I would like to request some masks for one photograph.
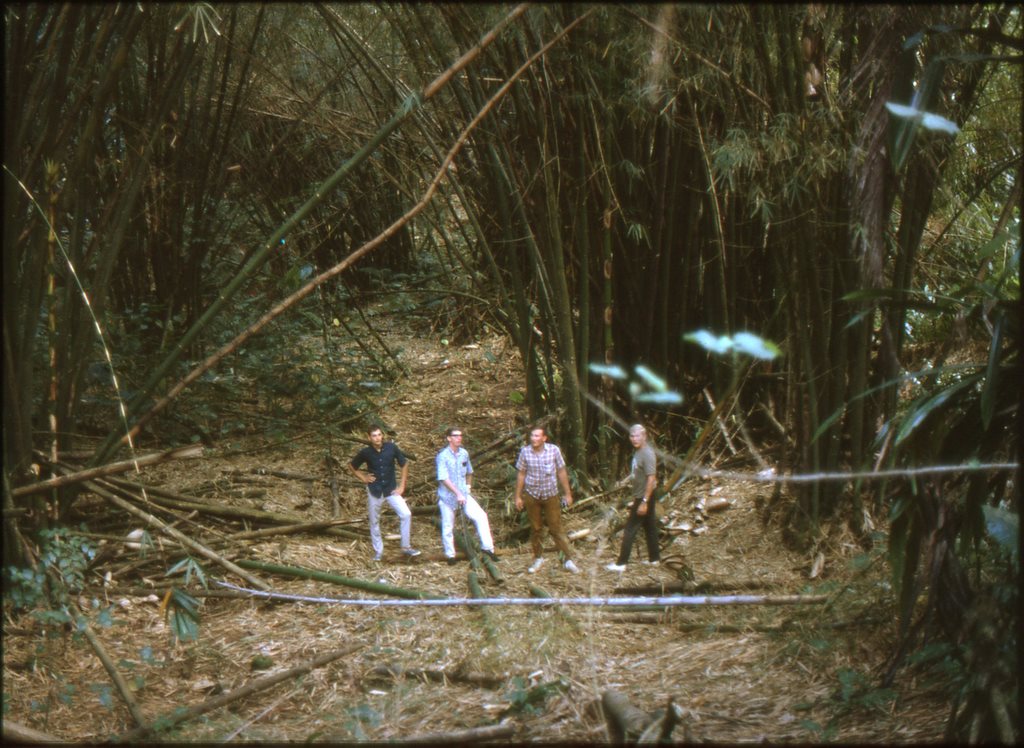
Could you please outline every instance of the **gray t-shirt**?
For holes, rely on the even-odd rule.
[[[656,455],[651,445],[647,444],[634,451],[631,468],[631,481],[633,498],[643,498],[646,486],[647,477],[656,473]]]

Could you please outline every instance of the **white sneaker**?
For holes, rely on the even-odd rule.
[[[651,566],[659,566],[660,561],[654,561],[645,560],[642,562],[644,565]]]
[[[620,573],[625,571],[626,567],[625,565],[621,565],[614,563],[607,564],[605,568],[610,571],[616,572],[620,572]]]
[[[571,559],[565,561],[564,568],[568,571],[574,574],[580,573],[579,569]]]
[[[527,571],[531,574],[537,572],[541,568],[544,563],[544,558],[536,558]]]

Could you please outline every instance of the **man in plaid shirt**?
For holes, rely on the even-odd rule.
[[[564,568],[573,573],[580,573],[572,558],[572,552],[561,524],[561,505],[556,499],[558,492],[558,483],[562,486],[565,506],[571,506],[573,499],[565,462],[559,447],[547,443],[546,428],[537,426],[530,430],[530,444],[521,449],[516,463],[517,475],[515,493],[515,508],[521,511],[525,505],[531,528],[531,542],[534,559],[527,572],[534,573],[544,564],[542,539],[543,527],[545,523],[558,549],[564,554]]]

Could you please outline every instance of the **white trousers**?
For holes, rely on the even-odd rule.
[[[494,547],[487,514],[472,496],[468,496],[462,510],[466,518],[475,525],[478,535],[481,549],[485,551],[493,551]],[[450,508],[445,502],[438,500],[441,517],[441,530],[443,550],[446,557],[454,558],[456,554],[454,540],[454,528],[457,510]]]
[[[383,550],[383,541],[380,529],[380,515],[383,504],[386,500],[399,518],[400,522],[401,545],[403,549],[411,547],[411,519],[412,513],[403,497],[397,494],[393,494],[386,497],[375,497],[367,490],[367,501],[371,544],[375,554],[381,554]]]

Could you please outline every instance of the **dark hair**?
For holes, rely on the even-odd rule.
[[[380,430],[384,435],[384,430],[382,426],[378,424],[370,424],[366,431],[367,435],[371,435],[375,431]]]
[[[449,437],[453,435],[453,432],[458,431],[462,432],[463,430],[461,427],[453,426],[447,429],[445,433],[445,437]]]
[[[530,435],[533,431],[538,430],[542,431],[544,435],[549,437],[550,435],[547,430],[545,426],[538,424],[534,424],[536,425],[531,426],[527,434]]]

